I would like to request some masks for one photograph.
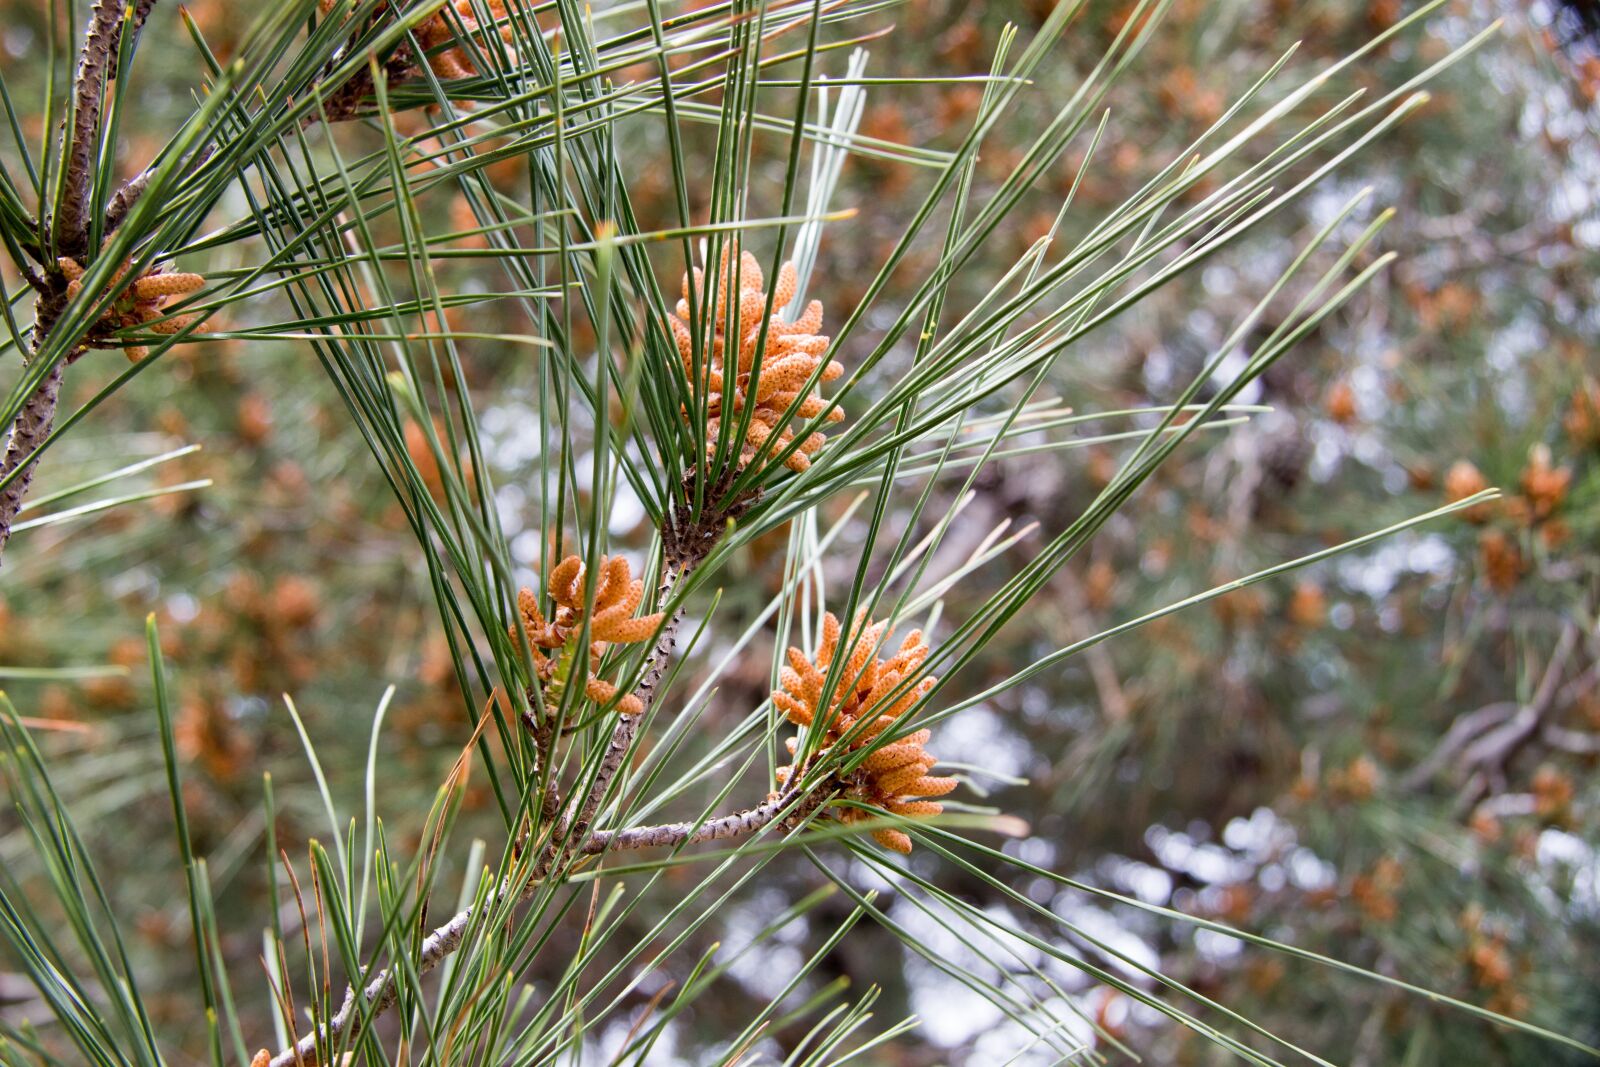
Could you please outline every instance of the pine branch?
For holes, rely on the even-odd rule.
[[[667,622],[651,653],[649,662],[635,691],[644,707],[638,714],[620,716],[592,784],[575,816],[559,827],[535,871],[536,878],[543,878],[563,851],[573,854],[582,854],[587,844],[590,827],[634,743],[640,721],[654,703],[659,685],[676,644],[676,633],[684,614],[679,608]],[[676,586],[692,571],[692,564],[675,569],[670,562],[658,590],[657,603],[665,606]]]
[[[107,73],[107,79],[116,79],[119,75],[120,53],[123,35],[131,31],[136,41],[157,0],[137,0],[131,7],[126,23],[119,25],[109,54]]]
[[[770,798],[757,807],[699,824],[683,823],[590,832],[589,828],[633,744],[639,724],[659,693],[659,686],[676,645],[676,632],[684,615],[680,607],[666,623],[635,691],[645,707],[640,713],[620,716],[594,779],[575,817],[564,817],[544,849],[520,898],[525,899],[546,880],[560,856],[600,855],[606,851],[679,846],[713,840],[735,840],[759,832],[781,816],[793,827],[823,805],[834,791],[827,781],[802,795],[788,793]],[[270,1060],[270,1067],[299,1067],[314,1064],[317,1046],[340,1038],[356,1018],[357,1002],[351,989],[338,1012],[325,1027],[306,1036]],[[425,938],[417,960],[417,974],[426,974],[459,947],[474,910],[469,906]],[[362,1000],[372,1006],[372,1019],[389,1008],[397,996],[389,968],[367,984]],[[676,566],[669,560],[657,594],[657,603],[664,605],[704,552]],[[553,727],[526,720],[544,759],[552,740]],[[495,901],[502,890],[496,889],[485,898],[485,905]],[[547,816],[552,810],[552,794],[543,799]]]
[[[95,158],[103,120],[104,93],[108,79],[116,75],[117,55],[125,28],[137,34],[157,0],[139,0],[126,8],[113,0],[97,0],[92,9],[73,83],[71,129],[65,148],[62,201],[57,219],[45,225],[54,230],[56,246],[64,255],[81,259],[88,254],[89,234],[88,218]],[[65,366],[82,350],[68,352],[52,367],[24,405],[12,427],[0,468],[0,478],[15,475],[0,494],[0,559],[33,478],[38,450],[53,429]],[[28,278],[37,291],[32,348],[35,355],[42,351],[66,303],[66,292],[56,273],[49,279]],[[120,189],[111,206],[118,222],[144,186],[137,178]],[[40,233],[41,248],[51,245],[46,234]]]
[[[1580,628],[1569,619],[1564,626],[1534,694],[1512,717],[1473,742],[1462,754],[1461,762],[1471,773],[1457,798],[1456,807],[1458,814],[1465,814],[1507,778],[1507,764],[1539,730],[1556,700],[1559,685],[1568,662],[1578,643]]]
[[[1533,694],[1525,704],[1508,701],[1493,702],[1458,718],[1432,751],[1400,780],[1400,789],[1409,793],[1423,790],[1446,768],[1455,765],[1464,779],[1455,804],[1458,816],[1467,814],[1507,778],[1506,764],[1537,735],[1547,739],[1551,728],[1546,724],[1552,709],[1569,705],[1593,680],[1582,674],[1564,686],[1559,685],[1580,636],[1580,628],[1569,620],[1564,626]]]
[[[103,231],[110,234],[119,227],[129,212],[143,194],[150,178],[150,172],[148,168],[121,184],[113,195],[107,206]],[[209,146],[200,158],[201,163],[208,157],[211,151]]]
[[[317,1049],[338,1042],[351,1028],[357,1017],[358,1002],[353,989],[348,990],[341,1008],[327,1024],[314,1030],[272,1058],[270,1067],[314,1067],[318,1062]],[[424,940],[418,955],[416,970],[419,975],[428,973],[459,948],[475,910],[469,906],[436,929]],[[397,999],[397,990],[393,983],[393,967],[380,972],[363,990],[361,1001],[370,1006],[370,1018],[375,1019],[389,1009]],[[494,904],[500,893],[492,889],[483,902],[485,906]]]
[[[33,477],[37,451],[52,430],[67,359],[63,359],[52,368],[24,405],[12,427],[11,435],[0,463],[0,479],[10,476],[21,467],[20,471],[0,493],[0,559],[3,553]]]
[[[124,6],[114,0],[97,0],[92,9],[74,80],[71,134],[67,143],[61,208],[54,225],[57,249],[64,255],[81,259],[88,253],[88,218],[94,157],[102,123],[105,85],[115,66]],[[154,0],[138,5],[148,15]]]
[[[28,467],[0,495],[0,547],[9,536],[11,522],[19,510],[32,475],[32,461],[28,458],[51,430],[63,377],[64,362],[57,364],[45,378],[19,414],[4,456],[0,463],[0,478],[8,475],[25,461]]]
[[[1422,790],[1459,755],[1462,750],[1489,730],[1503,723],[1517,711],[1519,705],[1511,701],[1497,701],[1456,718],[1434,749],[1401,778],[1399,786],[1402,791],[1413,792]]]
[[[530,776],[535,778],[548,768],[554,768],[555,725],[552,713],[540,719],[531,706],[522,713],[521,720],[525,729],[529,731],[534,743],[535,757],[530,769]],[[559,784],[552,769],[541,799],[541,819],[547,822],[556,818],[561,806]],[[527,831],[523,830],[516,843],[518,851],[524,846]]]
[[[757,807],[699,824],[680,823],[596,832],[586,840],[581,851],[589,856],[616,850],[680,846],[714,840],[736,840],[753,835],[779,820],[790,828],[797,826],[830,799],[834,790],[831,781],[824,781],[805,794],[788,793],[769,799]],[[352,1031],[361,1004],[369,1005],[368,1020],[375,1019],[393,1006],[397,996],[392,967],[382,971],[366,985],[359,1001],[349,989],[339,1010],[325,1025],[318,1027],[269,1060],[270,1067],[316,1067],[318,1050],[335,1044]],[[479,908],[467,907],[429,934],[418,952],[415,969],[418,976],[429,972],[460,948],[474,914],[492,906],[508,888],[503,885],[489,891]],[[519,901],[529,898],[542,882],[536,876],[521,890]]]
[[[786,818],[796,825],[825,803],[832,789],[818,787],[797,801],[793,795],[776,795],[754,808],[702,823],[682,822],[657,826],[595,831],[582,847],[583,854],[596,855],[609,851],[692,845],[714,840],[736,840],[751,835],[769,824],[794,805]]]

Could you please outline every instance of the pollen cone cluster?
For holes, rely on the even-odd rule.
[[[896,693],[902,682],[916,673],[930,653],[921,631],[910,632],[889,659],[877,659],[876,652],[885,635],[885,623],[867,624],[864,613],[858,615],[846,640],[840,622],[832,613],[825,615],[821,644],[815,656],[809,659],[798,649],[790,647],[781,677],[782,688],[773,693],[773,703],[796,725],[825,731],[820,747],[828,750],[845,743],[850,751],[867,747],[929,693],[937,679],[928,676]],[[954,790],[957,779],[927,774],[939,761],[923,748],[931,733],[925,728],[874,750],[847,779],[847,797],[901,816],[925,817],[941,813],[943,805],[932,799]],[[897,829],[878,829],[872,835],[882,845],[902,854],[911,851],[911,838]],[[848,656],[832,698],[823,706],[824,684],[842,644]],[[871,817],[866,811],[847,807],[839,812],[840,821],[857,822]],[[791,755],[796,751],[797,741],[787,742]],[[786,779],[793,771],[787,768],[779,773]]]
[[[140,276],[107,307],[91,332],[91,337],[103,341],[105,336],[118,330],[142,326],[155,333],[166,335],[177,333],[194,321],[195,316],[177,316],[157,322],[165,314],[164,305],[169,299],[188,295],[205,286],[203,276],[191,273],[167,272],[162,266],[155,266]],[[76,259],[61,256],[56,264],[67,281],[67,297],[75,300],[82,291],[82,279],[87,270]],[[131,345],[124,348],[129,361],[136,362],[148,356],[148,347],[141,345]],[[126,261],[114,274],[108,287],[115,289],[126,275],[128,267]],[[109,346],[91,339],[98,348]]]
[[[515,36],[508,14],[507,0],[481,0],[481,7],[490,17],[491,21],[485,24],[478,21],[478,6],[471,0],[449,0],[448,5],[454,12],[456,21],[452,21],[441,10],[416,26],[415,31],[417,39],[426,53],[425,58],[435,75],[444,79],[473,77],[479,73],[471,58],[471,50],[462,43],[456,29],[458,23],[467,34],[479,41],[479,51],[487,49],[483,33],[484,27],[496,28],[502,42],[510,47]],[[319,0],[319,10],[324,17],[329,16],[338,5],[337,0]],[[390,14],[389,4],[381,4],[373,15]]]
[[[455,26],[441,11],[419,25],[416,32],[419,41],[427,52],[428,63],[438,77],[448,79],[471,77],[479,73],[471,58],[471,50],[459,42]],[[481,6],[492,18],[489,28],[497,27],[500,40],[509,47],[514,40],[514,32],[508,16],[506,0],[481,0]],[[483,41],[483,25],[479,23],[474,0],[452,0],[451,6],[461,26],[468,35]],[[479,43],[479,51],[486,50],[486,44]]]
[[[550,573],[547,590],[556,607],[553,617],[546,619],[538,596],[526,587],[519,591],[518,604],[540,680],[548,687],[563,685],[567,677],[584,676],[584,694],[595,703],[605,703],[616,697],[617,687],[594,676],[591,663],[604,653],[608,643],[629,644],[650,640],[664,616],[659,613],[635,618],[633,614],[644,597],[644,581],[633,578],[625,557],[601,557],[601,572],[590,619],[590,647],[580,664],[567,657],[568,645],[577,638],[585,616],[585,565],[577,555],[565,557]],[[643,712],[643,702],[634,694],[624,695],[617,707],[624,716]],[[560,695],[547,687],[547,696],[554,700]]]
[[[762,344],[763,317],[768,300],[763,274],[754,256],[747,251],[736,255],[731,247],[723,250],[713,294],[707,294],[704,273],[697,268],[683,279],[682,297],[669,321],[696,401],[706,403],[710,415],[708,449],[714,449],[725,419],[737,426],[747,403],[753,405],[748,429],[738,446],[741,467],[749,464],[770,438],[777,437],[765,454],[775,456],[796,439],[789,425],[792,419],[813,420],[827,409],[827,402],[815,392],[816,383],[833,381],[844,375],[843,365],[825,358],[830,338],[820,335],[823,311],[820,301],[812,300],[793,323],[774,313],[766,322],[766,339]],[[710,350],[696,367],[690,311],[691,294],[702,317],[709,302],[715,304]],[[783,461],[790,470],[804,471],[827,440],[821,431],[810,432]],[[775,313],[789,306],[798,289],[794,264],[784,263],[775,282],[772,304]],[[723,411],[728,351],[736,347],[736,372],[731,386],[732,412]],[[843,412],[834,407],[825,418],[828,423],[842,422]]]

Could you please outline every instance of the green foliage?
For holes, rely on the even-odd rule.
[[[144,4],[51,10],[30,21],[46,45],[1,80],[13,138],[0,149],[0,224],[10,256],[0,536],[6,597],[0,668],[39,708],[4,706],[5,776],[18,816],[0,841],[6,962],[38,991],[21,1012],[0,1011],[4,1063],[246,1062],[265,1044],[276,1062],[458,1063],[881,1062],[924,1048],[917,987],[959,988],[990,1012],[1015,1063],[1117,1058],[1447,1062],[1490,1033],[1506,1057],[1594,1056],[1580,953],[1527,954],[1536,1005],[1496,969],[1510,934],[1550,941],[1582,923],[1580,879],[1479,845],[1504,818],[1578,819],[1563,770],[1508,805],[1529,738],[1581,756],[1594,735],[1557,719],[1593,688],[1594,559],[1562,548],[1594,530],[1596,463],[1574,445],[1571,486],[1526,459],[1587,385],[1581,368],[1525,399],[1480,393],[1485,425],[1518,408],[1516,439],[1469,451],[1492,476],[1439,506],[1357,479],[1306,504],[1266,490],[1278,384],[1319,349],[1344,349],[1370,370],[1372,309],[1471,319],[1431,286],[1393,296],[1389,199],[1421,199],[1373,161],[1412,156],[1450,188],[1463,146],[1429,143],[1427,84],[1455,93],[1496,32],[1432,5],[1297,49],[1241,44],[1228,78],[1162,81],[1156,114],[1181,113],[1140,158],[1151,79],[1219,58],[1247,5],[1061,3],[1001,25],[952,19],[945,36],[982,59],[946,79],[918,46],[872,77],[865,50],[894,51],[928,10],[860,3],[613,4],[274,0],[234,25]],[[1292,570],[1348,579],[1484,513],[1485,587],[1466,585],[1426,672],[1377,614],[1328,629],[1305,582],[1268,634],[1258,596]],[[933,651],[884,698],[917,697],[886,729],[867,716],[831,747],[773,705],[788,647],[818,648],[827,610],[926,633]],[[756,440],[760,373],[708,389],[722,318],[742,314],[738,282],[685,287],[687,353],[671,327],[678,277],[750,251],[772,283],[754,319],[758,352],[819,293],[834,314],[824,360]],[[1240,845],[1248,871],[1156,902],[1116,881],[1141,833],[1165,864],[1181,817],[1244,821],[1255,807],[1317,876],[1259,894],[1293,857]],[[865,768],[927,727],[963,787],[926,820],[862,802]],[[1484,756],[1535,708],[1534,727],[1464,770],[1455,803],[1433,793],[1456,751],[1391,787],[1365,750],[1425,768],[1457,692],[1514,699],[1457,749]],[[1420,460],[1443,430],[1474,440],[1448,376],[1471,368],[1428,360],[1384,443]],[[648,639],[591,647],[608,559],[623,553],[643,577]],[[1332,672],[1368,722],[1285,722],[1254,738],[1260,707]],[[1026,745],[1050,754],[1021,778],[964,725],[1057,700]],[[864,101],[910,88],[960,103],[947,127],[909,146]],[[127,294],[169,260],[204,274],[205,287],[124,319]],[[1068,493],[1020,495],[1036,523],[1010,525],[996,482],[1081,470]],[[64,681],[119,713],[56,733]],[[113,647],[112,595],[151,613],[145,641]],[[180,65],[172,102],[139,92],[147,53]],[[1201,518],[1178,502],[1192,491],[1236,521],[1177,550]],[[576,607],[546,589],[569,555],[583,560]],[[1472,650],[1482,643],[1520,666],[1514,695]],[[124,434],[109,459],[91,428],[110,417],[161,439]],[[1260,774],[1233,775],[1224,747],[1259,742]],[[543,646],[518,589],[564,620]],[[877,947],[881,961],[859,989],[842,961]],[[873,829],[912,835],[908,860],[871,845]],[[1509,546],[1548,574],[1505,582]],[[820,696],[857,687],[841,653]],[[1438,598],[1425,578],[1368,597]],[[1137,389],[1116,381],[1121,351],[1140,353]],[[97,348],[149,349],[119,374]],[[1329,396],[1327,418],[1354,436],[1346,398]],[[797,263],[795,300],[776,298],[784,262]],[[1164,360],[1143,361],[1150,335],[1174,338]],[[1386,735],[1388,707],[1420,709]]]

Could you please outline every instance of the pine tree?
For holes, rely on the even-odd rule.
[[[971,11],[922,3],[520,4],[512,0],[277,0],[251,8],[96,3],[20,9],[1,82],[0,229],[6,240],[5,458],[0,463],[0,708],[11,819],[0,842],[0,959],[31,991],[0,1014],[3,1063],[921,1062],[954,1043],[970,1062],[1063,1062],[1142,1050],[1159,1059],[1460,1061],[1487,1039],[1504,1059],[1596,1055],[1578,864],[1539,862],[1540,849],[1591,838],[1593,737],[1595,393],[1582,227],[1519,189],[1547,158],[1488,151],[1515,116],[1473,99],[1484,73],[1507,76],[1506,44],[1476,11],[1270,4],[1281,24],[1182,0]],[[1485,369],[1533,321],[1544,343],[1520,394]],[[1002,1025],[949,1037],[958,1013]],[[1383,200],[1429,209],[1398,221]]]

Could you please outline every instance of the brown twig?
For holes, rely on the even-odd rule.
[[[63,177],[63,197],[60,212],[54,223],[56,246],[61,254],[82,260],[88,253],[88,220],[94,153],[102,123],[105,85],[115,66],[124,9],[116,0],[96,0],[90,12],[89,22],[74,79],[71,133],[66,147]],[[147,16],[152,3],[140,4]]]
[[[36,293],[41,295],[49,292],[52,288],[48,279],[28,260],[13,260],[13,265],[17,268],[27,283]],[[24,224],[38,233],[40,227],[38,222],[30,217]]]
[[[560,808],[560,792],[554,769],[555,723],[550,713],[541,719],[536,713],[532,702],[521,716],[521,722],[534,741],[535,757],[530,770],[533,778],[544,772],[549,776],[544,789],[540,812],[541,822],[547,823],[556,818]],[[517,840],[517,852],[524,846],[527,830]]]
[[[1578,752],[1590,749],[1582,740],[1572,747],[1573,733],[1548,722],[1555,710],[1570,705],[1600,682],[1600,664],[1594,664],[1560,686],[1561,678],[1580,637],[1579,627],[1570,623],[1563,630],[1532,696],[1525,705],[1512,701],[1495,702],[1458,717],[1432,751],[1399,780],[1402,791],[1421,791],[1452,763],[1462,770],[1467,781],[1457,802],[1463,814],[1497,782],[1505,778],[1505,768],[1513,756],[1536,738],[1553,747]]]
[[[320,113],[308,113],[301,124],[308,127],[324,122],[331,124],[350,121],[371,113],[371,103],[376,93],[376,87],[370,67],[365,67],[323,97]],[[384,74],[392,82],[406,80],[417,68],[409,45],[403,43],[382,63]]]
[[[1457,798],[1456,809],[1459,815],[1469,811],[1491,791],[1505,782],[1507,766],[1513,757],[1539,730],[1556,699],[1563,673],[1580,637],[1580,628],[1569,620],[1564,626],[1534,694],[1506,721],[1475,740],[1462,752],[1461,763],[1470,773]]]
[[[270,1062],[270,1067],[312,1067],[319,1062],[317,1054],[319,1048],[336,1042],[349,1031],[357,1013],[358,1001],[352,987],[347,993],[339,1011],[327,1022],[276,1055]],[[431,933],[424,941],[418,955],[416,970],[419,975],[428,973],[459,947],[475,910],[469,906]],[[392,982],[393,968],[382,971],[365,986],[360,1001],[370,1005],[370,1017],[374,1018],[389,1009],[398,994]],[[490,905],[498,898],[498,891],[491,890],[483,904]]]
[[[105,232],[110,233],[118,228],[146,189],[150,176],[150,172],[147,168],[121,184],[113,195],[107,206],[104,225]],[[209,155],[209,147],[204,155]]]
[[[1507,720],[1516,712],[1518,705],[1512,701],[1501,701],[1486,705],[1456,718],[1433,750],[1400,779],[1399,788],[1408,792],[1422,790],[1442,771],[1476,738]]]
[[[70,130],[64,149],[63,195],[59,215],[52,221],[40,224],[40,246],[50,247],[48,230],[53,230],[56,249],[67,257],[83,258],[88,252],[91,181],[102,124],[104,94],[108,79],[115,76],[116,56],[125,27],[137,34],[157,0],[139,0],[128,8],[115,0],[95,0],[74,76]],[[0,494],[0,557],[5,549],[33,477],[39,449],[53,428],[66,364],[82,352],[75,347],[62,355],[24,403],[12,427],[0,465],[0,478],[11,478]],[[31,272],[24,272],[38,293],[31,347],[34,357],[42,351],[67,301],[65,285],[56,271],[43,279]]]
[[[1539,738],[1552,748],[1571,754],[1585,756],[1600,755],[1600,734],[1590,733],[1547,724]]]
[[[120,53],[123,34],[131,30],[136,41],[157,0],[136,0],[126,22],[119,25],[116,38],[110,52],[107,75],[108,79],[116,79],[119,73]]]
[[[0,493],[0,554],[3,551],[32,480],[35,465],[34,454],[53,427],[64,371],[65,359],[53,367],[25,403],[15,422],[0,465],[0,478],[11,476],[19,466],[23,468]]]

